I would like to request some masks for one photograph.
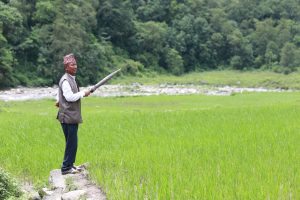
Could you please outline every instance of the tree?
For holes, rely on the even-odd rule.
[[[160,52],[166,43],[167,30],[168,26],[164,23],[155,22],[153,21],[148,21],[150,22],[142,23],[136,23],[136,25],[137,31],[135,36],[135,40],[140,51],[141,50],[147,51],[151,52],[156,53]]]
[[[35,17],[37,24],[33,29],[34,35],[37,35],[37,41],[40,45],[38,52],[36,75],[43,76],[50,81],[46,84],[56,84],[62,72],[63,72],[62,57],[67,54],[73,52],[78,59],[79,70],[78,71],[78,79],[81,84],[88,84],[95,83],[98,79],[99,75],[104,72],[100,70],[100,65],[106,65],[106,60],[101,41],[96,38],[93,34],[97,30],[96,11],[97,5],[93,0],[70,2],[66,3],[58,0],[54,2],[44,2],[38,5],[39,10],[37,10]],[[52,13],[52,17],[47,18],[47,14],[48,12]],[[56,11],[52,12],[52,6],[56,6]]]
[[[257,7],[260,1],[258,0],[240,0],[238,1],[234,1],[230,4],[227,7],[230,20],[231,19],[236,21],[240,23],[241,22],[244,20],[256,18],[259,16]]]
[[[17,61],[14,58],[14,54],[12,50],[13,45],[18,44],[18,37],[21,32],[22,26],[22,17],[18,10],[5,4],[2,2],[0,2],[0,88],[12,86],[14,85],[13,76],[13,67]]]
[[[175,75],[181,75],[184,71],[183,61],[181,56],[180,56],[179,52],[178,52],[174,49],[166,48],[164,57],[165,56],[164,60],[165,64],[165,67],[167,70],[168,71]]]
[[[270,41],[267,46],[266,52],[264,58],[265,56],[265,61],[266,65],[270,67],[271,66],[275,63],[279,62],[278,61],[279,55],[278,46],[275,42],[271,41]]]
[[[12,67],[13,61],[13,56],[11,51],[8,46],[7,41],[1,32],[2,32],[1,27],[0,29],[0,70],[0,88],[8,87],[13,85],[12,73],[13,69]]]
[[[133,21],[133,12],[132,7],[130,1],[106,0],[99,0],[99,7],[97,11],[97,28],[99,36],[107,40],[110,40],[113,44],[122,48],[126,48],[130,49],[130,45],[131,37],[135,34],[135,29]]]
[[[280,57],[280,64],[285,67],[287,67],[291,69],[293,69],[299,65],[300,63],[299,56],[296,55],[300,52],[299,51],[294,44],[287,42],[283,47],[281,50]]]
[[[209,47],[209,42],[210,34],[212,34],[211,29],[206,19],[201,17],[196,17],[190,14],[188,14],[181,19],[177,19],[173,21],[173,25],[168,36],[168,40],[170,47],[175,49],[179,52],[182,57],[184,61],[184,65],[185,71],[191,71],[197,69],[195,68],[200,68],[202,62],[204,67],[207,66],[215,67],[214,62],[211,55],[212,55],[211,51],[212,51]]]
[[[0,21],[2,26],[2,30],[3,34],[7,40],[8,43],[13,45],[17,45],[20,40],[22,32],[22,23],[23,19],[19,11],[15,8],[0,2]]]
[[[255,29],[256,27],[256,29],[250,36],[251,43],[253,44],[253,53],[255,57],[260,56],[265,54],[267,46],[270,40],[271,41],[276,41],[277,33],[276,35],[276,30],[274,26],[274,21],[271,19],[266,19],[268,20],[260,21],[256,21]]]
[[[230,65],[235,69],[243,69],[243,64],[242,60],[240,56],[234,56],[231,58]]]
[[[137,32],[136,33],[134,37],[135,44],[133,45],[135,54],[133,57],[139,61],[146,67],[152,67],[157,68],[159,67],[159,63],[162,58],[162,56],[163,50],[166,45],[167,40],[167,33],[168,27],[165,23],[161,23],[151,21],[146,23],[138,22],[135,24]],[[150,51],[153,56],[149,56]],[[140,56],[139,54],[144,54],[144,56]],[[151,63],[152,66],[148,65]]]
[[[112,70],[113,66],[126,66],[128,73],[134,74],[141,66],[159,72],[166,72],[177,74],[191,71],[231,67],[235,69],[246,69],[263,67],[272,68],[279,63],[286,65],[288,69],[299,65],[300,29],[300,5],[298,0],[156,0],[88,0],[82,1],[60,0],[1,0],[0,5],[0,18],[1,34],[0,59],[2,78],[2,84],[7,86],[18,84],[31,85],[48,85],[57,84],[60,74],[63,73],[62,60],[63,55],[72,52],[77,56],[79,66],[78,79],[81,84],[91,84],[96,82],[100,76]]]
[[[33,18],[35,22],[42,24],[49,24],[53,23],[58,13],[58,12],[55,7],[55,5],[53,1],[38,1],[36,5],[36,11]]]
[[[143,2],[136,10],[137,15],[140,20],[145,22],[146,21],[153,21],[164,22],[164,21],[168,23],[171,20],[170,15],[171,0],[157,0],[147,1],[145,0],[141,2]]]
[[[295,25],[293,21],[291,20],[281,19],[282,20],[278,21],[278,24],[275,29],[276,29],[277,36],[276,38],[276,42],[278,45],[281,49],[286,42],[291,42],[293,38],[293,33],[292,32],[294,28],[293,28]]]

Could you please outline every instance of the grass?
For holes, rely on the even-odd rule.
[[[82,104],[84,122],[79,129],[79,146],[77,158],[77,163],[90,162],[90,170],[92,178],[99,184],[110,199],[300,199],[300,175],[299,171],[300,139],[300,94],[291,93],[251,93],[237,94],[230,96],[165,96],[106,98],[87,98],[83,100]],[[28,179],[40,184],[46,183],[51,169],[60,167],[63,155],[64,141],[63,134],[58,123],[55,119],[56,111],[53,101],[49,100],[41,101],[9,102],[0,102],[0,120],[1,124],[0,141],[0,166],[22,179]]]
[[[138,83],[147,85],[156,84],[189,84],[209,86],[226,86],[249,87],[260,87],[271,88],[294,89],[300,89],[300,72],[295,72],[288,75],[266,71],[242,71],[224,70],[222,71],[218,71],[196,72],[191,73],[180,76],[164,75],[156,75],[140,77],[121,77],[112,80],[112,83],[119,84],[125,84]]]

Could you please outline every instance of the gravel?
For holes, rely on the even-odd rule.
[[[232,93],[255,92],[279,92],[292,91],[290,90],[277,89],[255,88],[247,88],[231,87],[227,86],[223,87],[211,87],[195,85],[173,85],[169,84],[151,85],[143,85],[136,83],[129,85],[105,85],[101,87],[92,94],[92,96],[110,97],[131,96],[139,96],[162,95],[189,95],[193,94],[214,95],[231,95]],[[35,100],[48,98],[55,99],[58,91],[57,85],[52,87],[44,87],[34,88],[18,87],[13,89],[0,91],[0,100],[9,101],[14,101]],[[82,87],[81,90],[87,89],[89,87]]]

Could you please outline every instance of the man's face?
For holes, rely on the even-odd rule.
[[[77,64],[75,63],[69,63],[66,68],[65,71],[71,75],[75,76],[75,75],[77,71]]]

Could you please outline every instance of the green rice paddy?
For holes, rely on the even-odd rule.
[[[300,94],[296,92],[285,93],[247,93],[228,96],[161,96],[139,97],[105,98],[88,97],[82,100],[82,111],[84,122],[79,129],[79,145],[76,164],[89,162],[91,178],[98,183],[109,199],[300,199]],[[57,111],[52,100],[43,100],[39,101],[11,102],[0,102],[0,166],[23,181],[31,181],[37,185],[47,184],[50,170],[61,167],[64,149],[64,138],[60,125],[55,119]]]

